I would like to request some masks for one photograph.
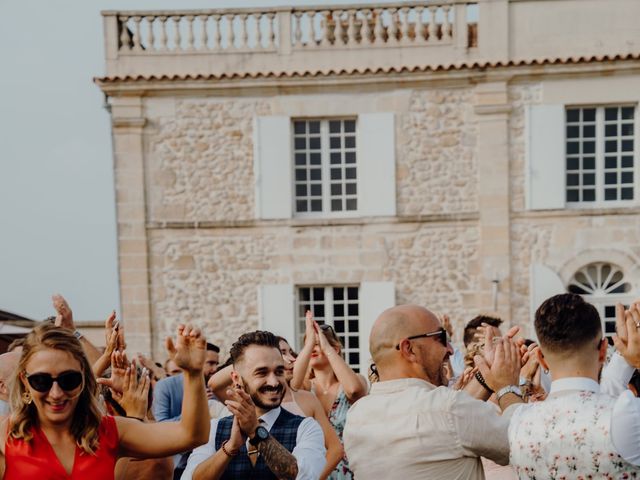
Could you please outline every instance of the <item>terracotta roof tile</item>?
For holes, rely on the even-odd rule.
[[[217,80],[251,78],[292,78],[360,74],[393,73],[433,72],[472,69],[478,69],[517,66],[566,64],[573,64],[608,61],[629,60],[635,60],[640,59],[640,53],[630,53],[628,54],[580,56],[562,58],[552,58],[509,61],[483,61],[463,62],[445,65],[405,67],[397,67],[363,68],[319,70],[309,70],[293,72],[256,72],[212,74],[183,74],[107,76],[94,78],[94,81],[102,83],[119,82],[157,81]]]

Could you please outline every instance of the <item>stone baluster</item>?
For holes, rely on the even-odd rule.
[[[226,16],[228,28],[227,37],[227,49],[231,50],[235,48],[235,43],[234,20],[234,14],[227,14]]]
[[[248,39],[247,22],[248,14],[239,14],[238,17],[240,22],[240,26],[239,47],[241,49],[247,47],[248,49]]]
[[[321,30],[320,47],[327,47],[331,45],[331,39],[330,41],[331,33],[330,20],[331,12],[327,10],[321,12],[322,17],[321,26]]]
[[[316,11],[308,11],[306,13],[310,21],[309,37],[309,41],[306,47],[313,48],[317,46],[316,35],[316,28],[315,24],[316,16]]]
[[[388,10],[390,14],[390,24],[387,31],[388,35],[387,44],[394,45],[398,43],[399,23],[398,12],[398,8],[389,8]]]
[[[357,45],[357,34],[355,22],[356,18],[356,10],[351,9],[347,11],[347,44],[353,45]]]
[[[428,6],[430,17],[429,21],[428,36],[428,43],[437,43],[438,39],[437,25],[436,20],[436,15],[438,7],[436,6]]]
[[[402,43],[407,44],[413,43],[412,42],[410,34],[411,32],[411,27],[409,19],[410,11],[409,7],[401,7],[402,17],[401,22],[402,26],[401,35],[402,35],[401,39]],[[414,40],[415,42],[415,35]]]
[[[166,22],[167,18],[166,16],[158,16],[158,20],[160,28],[160,33],[158,51],[165,51],[168,49],[167,42]]]
[[[180,20],[181,20],[180,16],[175,16],[171,17],[174,23],[175,45],[174,50],[177,51],[181,50],[182,46],[181,44],[182,42],[180,31]]]
[[[362,30],[361,28],[362,36],[361,43],[365,45],[370,45],[373,43],[371,23],[370,23],[372,16],[372,10],[368,9],[365,9],[361,11],[362,13]]]
[[[254,12],[249,15],[247,22],[249,22],[249,19],[253,19],[255,26],[255,42],[254,49],[259,50],[263,48],[263,30],[261,24],[261,20],[264,15],[260,12]]]
[[[201,27],[200,50],[205,51],[208,49],[208,32],[207,28],[209,16],[204,14],[199,16]]]
[[[451,23],[449,19],[449,15],[451,7],[450,5],[444,5],[442,6],[444,17],[442,28],[442,40],[449,40],[452,38],[452,34]]]
[[[271,49],[275,47],[274,41],[275,35],[274,20],[277,15],[273,12],[269,12],[267,15],[267,39],[266,48]]]
[[[128,17],[122,16],[119,19],[121,28],[120,43],[120,50],[125,51],[129,51],[130,49],[131,38],[130,37],[128,27],[127,25]]]
[[[147,38],[146,43],[147,43],[146,47],[147,51],[151,52],[156,50],[155,46],[154,29],[153,31],[155,18],[154,16],[145,16],[144,19],[147,23],[148,27]]]
[[[221,15],[217,14],[212,15],[214,31],[213,43],[211,51],[219,51],[222,49],[221,40],[222,42],[221,29]]]
[[[292,47],[302,46],[302,38],[301,17],[303,12],[299,11],[295,11],[293,15],[294,15],[294,31],[292,43]]]
[[[184,17],[187,23],[187,42],[186,51],[194,51],[194,43],[195,39],[194,38],[193,25],[195,16],[191,15],[188,15]]]
[[[140,23],[143,17],[137,16],[132,17],[134,24],[134,29],[132,41],[133,46],[132,50],[137,52],[142,51],[140,31]]]
[[[383,14],[383,10],[379,8],[373,9],[374,29],[372,43],[376,44],[381,45],[385,43],[384,33]]]
[[[416,6],[415,9],[416,13],[415,34],[414,41],[421,43],[425,41],[426,37],[426,28],[423,22],[423,16],[424,6]]]
[[[344,27],[342,21],[343,10],[335,10],[334,13],[335,26],[334,35],[334,45],[342,45],[346,43],[344,38],[345,34]]]

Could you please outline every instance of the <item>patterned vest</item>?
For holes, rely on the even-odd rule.
[[[240,480],[244,479],[261,480],[277,480],[277,478],[271,471],[266,464],[262,456],[258,456],[255,466],[252,466],[247,453],[246,444],[239,449],[239,455],[233,458],[222,476],[220,480]],[[270,435],[272,436],[291,453],[296,445],[298,427],[304,418],[293,414],[282,408],[281,411],[270,431]],[[219,420],[215,438],[215,445],[216,451],[220,449],[223,442],[230,439],[233,420],[232,415]]]
[[[521,406],[514,413],[509,426],[510,462],[520,479],[561,479],[590,478],[597,479],[640,478],[640,467],[633,466],[616,453],[610,437],[610,429],[611,417],[615,399],[607,395],[586,391],[582,391],[549,398],[545,401]]]

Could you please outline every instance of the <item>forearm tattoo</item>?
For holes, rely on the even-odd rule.
[[[258,449],[268,467],[276,476],[279,480],[295,480],[298,473],[297,459],[273,437],[270,436],[266,439],[258,444]]]

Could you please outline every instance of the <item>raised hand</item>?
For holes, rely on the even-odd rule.
[[[225,403],[227,407],[237,420],[239,428],[245,436],[252,436],[259,424],[254,404],[250,396],[245,391],[240,388],[236,388],[227,390],[228,399]]]
[[[455,383],[452,387],[455,390],[463,390],[469,382],[473,377],[477,369],[472,367],[466,367],[464,371],[457,379]]]
[[[333,348],[326,337],[325,333],[314,320],[313,325],[316,337],[321,350],[325,353],[330,350],[333,350]]]
[[[451,324],[450,318],[447,314],[443,314],[441,317],[441,322],[443,326],[443,327],[447,332],[450,338],[453,339],[453,335],[454,333],[452,323]]]
[[[123,391],[126,372],[129,365],[125,352],[115,350],[111,356],[111,378],[98,378],[97,382],[110,388],[113,392],[114,398],[120,399]]]
[[[493,390],[497,391],[506,386],[513,385],[518,385],[521,366],[521,358],[519,348],[515,341],[509,338],[500,338],[494,345],[494,356],[493,361],[490,365],[484,356],[476,355],[474,361],[488,386]]]
[[[106,346],[104,351],[100,357],[94,363],[92,367],[93,372],[96,377],[100,377],[110,364],[112,353],[116,350],[118,341],[118,333],[117,328],[113,328],[115,316],[115,312],[113,312],[107,320],[105,326],[105,336]]]
[[[178,325],[176,344],[169,336],[166,340],[165,345],[170,358],[175,362],[178,367],[188,372],[195,373],[200,373],[204,366],[206,347],[206,340],[202,335],[200,330],[188,325]]]
[[[52,297],[53,306],[57,313],[55,321],[55,325],[59,327],[65,328],[71,330],[75,330],[75,324],[74,324],[72,311],[69,306],[67,302],[62,295],[58,294],[54,294]]]
[[[311,311],[307,310],[305,318],[305,328],[306,326],[305,335],[305,346],[309,346],[311,349],[318,341],[317,337],[316,328],[315,327],[316,323],[313,319],[313,315]]]
[[[614,345],[616,349],[625,359],[630,365],[637,369],[640,368],[640,303],[634,303],[626,311],[621,304],[616,304],[616,335],[613,336]]]
[[[139,382],[137,376],[137,370],[135,360],[133,360],[126,370],[123,383],[123,389],[122,394],[118,402],[123,408],[128,416],[140,419],[145,419],[148,408],[148,396],[150,385],[150,379],[148,370],[143,367]]]

